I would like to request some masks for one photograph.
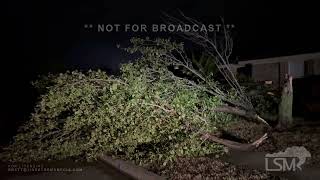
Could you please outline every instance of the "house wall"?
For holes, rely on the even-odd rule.
[[[294,79],[303,78],[310,76],[316,75],[320,75],[320,52],[314,53],[297,55],[276,57],[270,58],[249,60],[245,61],[240,61],[234,65],[234,68],[238,69],[245,67],[250,64],[251,66],[251,76],[253,80],[258,81],[272,81],[275,87],[281,87],[285,81],[285,74],[291,74]],[[312,65],[310,66],[307,61],[312,61]]]
[[[280,78],[279,76],[280,82],[280,86],[282,86],[285,82],[286,78],[285,80],[285,75],[288,74],[288,70],[289,70],[288,66],[288,62],[281,62],[280,65],[280,72],[279,74]]]
[[[294,78],[292,79],[300,78],[304,77],[304,61],[302,60],[298,61],[289,61],[288,64],[288,73]]]
[[[314,61],[314,74],[316,75],[320,75],[320,59],[318,59]]]
[[[288,74],[292,75],[294,79],[304,77],[304,61],[292,61],[288,62],[273,63],[265,64],[256,64],[252,65],[252,78],[256,81],[272,81],[273,86],[278,87],[283,85],[285,81],[285,75]],[[314,75],[320,75],[320,60],[316,60],[315,62],[314,60]]]
[[[277,87],[279,86],[279,69],[281,72],[281,66],[280,63],[271,63],[269,64],[260,64],[252,65],[252,78],[256,81],[272,81],[272,84]],[[285,70],[285,67],[283,67],[282,66],[283,70]],[[284,64],[282,65],[284,66]]]

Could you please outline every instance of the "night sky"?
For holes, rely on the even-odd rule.
[[[306,1],[283,3],[276,1],[254,1],[244,0],[240,1],[204,0],[190,1],[186,0],[172,1],[130,1],[118,0],[113,2],[108,0],[90,1],[74,1],[60,0],[41,2],[16,0],[7,2],[3,10],[6,14],[6,19],[2,24],[3,34],[2,43],[5,48],[1,62],[2,74],[2,103],[1,130],[6,136],[10,137],[14,131],[10,130],[10,133],[4,133],[4,129],[9,130],[28,118],[35,101],[35,95],[30,87],[29,82],[39,74],[45,74],[49,72],[61,72],[67,69],[78,69],[101,68],[111,71],[117,69],[120,62],[125,62],[129,57],[116,48],[116,44],[125,44],[130,37],[147,35],[142,33],[127,33],[123,32],[99,33],[84,28],[84,24],[95,24],[99,23],[108,24],[123,24],[127,23],[136,24],[145,24],[162,23],[161,12],[175,13],[179,9],[187,15],[203,22],[218,23],[219,18],[223,17],[226,23],[235,24],[234,42],[234,56],[244,60],[255,58],[295,54],[309,52],[315,52],[320,50],[319,42],[318,11],[316,4],[310,4]]]

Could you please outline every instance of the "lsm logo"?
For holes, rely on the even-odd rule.
[[[304,147],[302,145],[301,147],[297,146],[287,148],[284,152],[280,152],[271,154],[266,154],[265,157],[265,166],[267,171],[296,171],[298,168],[301,172],[302,168],[301,165],[302,165],[306,162],[306,158],[310,158],[311,156],[310,152]]]

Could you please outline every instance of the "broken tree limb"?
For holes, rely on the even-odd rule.
[[[262,122],[267,125],[270,126],[265,120],[255,113],[254,112],[252,113],[235,107],[225,106],[220,106],[213,109],[213,110],[217,112],[222,112],[236,115],[244,117],[250,119],[256,120]]]
[[[268,138],[266,133],[261,137],[255,141],[251,143],[248,144],[242,143],[237,142],[225,139],[222,139],[215,136],[209,133],[200,133],[202,134],[201,138],[205,140],[207,140],[224,145],[232,149],[242,151],[250,151],[258,147],[262,142]]]
[[[205,141],[206,140],[208,140],[212,142],[217,143],[224,145],[229,148],[234,150],[243,151],[250,151],[258,147],[262,142],[268,138],[267,134],[266,132],[263,136],[251,143],[241,143],[234,141],[217,137],[216,135],[209,132],[200,132],[202,131],[188,124],[186,124],[185,127],[187,130],[199,133],[201,139]]]

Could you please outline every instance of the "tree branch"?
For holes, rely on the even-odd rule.
[[[251,112],[243,110],[238,108],[227,106],[222,106],[218,107],[214,109],[213,110],[217,112],[223,112],[225,113],[232,114],[244,117],[250,119],[256,120],[262,122],[267,125],[270,126],[266,121],[254,112]]]
[[[225,139],[222,139],[215,136],[209,133],[205,132],[206,133],[200,133],[202,134],[201,138],[205,140],[207,140],[224,145],[230,148],[235,150],[246,151],[250,151],[258,147],[262,142],[268,138],[266,133],[261,137],[255,141],[251,143],[247,144],[237,142]]]

